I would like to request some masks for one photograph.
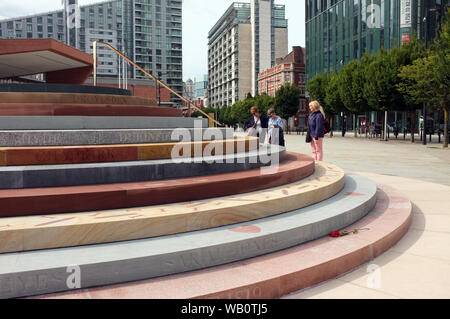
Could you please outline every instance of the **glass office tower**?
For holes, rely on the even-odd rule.
[[[306,0],[306,43],[307,55],[306,59],[308,80],[321,72],[336,72],[349,61],[355,59],[360,59],[364,52],[378,52],[381,47],[388,49],[409,41],[415,34],[424,40],[425,31],[423,19],[427,9],[429,13],[428,26],[428,39],[434,38],[440,19],[446,12],[449,4],[449,0]]]

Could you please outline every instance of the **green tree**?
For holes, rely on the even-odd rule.
[[[416,114],[416,110],[422,107],[417,102],[411,99],[406,95],[399,91],[398,88],[402,80],[399,76],[401,68],[404,66],[412,64],[416,59],[421,58],[425,56],[425,47],[422,41],[419,41],[415,35],[409,44],[400,46],[399,48],[395,48],[389,52],[389,54],[397,69],[397,74],[394,85],[397,89],[394,96],[396,101],[393,110],[398,111],[405,111],[410,113],[411,120],[410,124],[411,138],[411,142],[414,142],[414,134],[416,123],[415,124]]]
[[[249,118],[250,114],[250,110],[253,105],[254,107],[254,101],[252,97],[251,99],[247,99],[242,101],[240,101],[232,105],[230,113],[231,117],[235,122],[236,123],[244,123],[247,118]]]
[[[450,28],[448,19],[435,45],[429,53],[429,56],[415,60],[411,65],[405,66],[401,69],[399,76],[402,80],[397,87],[399,91],[405,95],[407,99],[412,101],[417,104],[424,103],[428,103],[429,107],[444,110],[444,147],[447,148],[449,140],[448,133],[448,119],[450,96],[450,57],[449,32]]]
[[[329,82],[325,90],[326,94],[325,99],[325,112],[331,114],[331,119],[330,124],[333,128],[333,124],[332,120],[335,114],[339,114],[341,112],[345,112],[346,110],[340,94],[339,86],[341,85],[340,73],[336,74],[337,73],[329,73]]]
[[[272,97],[265,94],[261,94],[263,95],[256,95],[254,98],[254,102],[255,106],[257,106],[260,112],[260,114],[267,114],[267,112],[270,108],[274,108],[275,106],[275,99]]]
[[[326,89],[328,85],[329,81],[329,76],[325,73],[321,73],[316,75],[310,80],[309,80],[306,87],[309,94],[312,99],[312,100],[316,100],[324,107],[326,107],[325,103],[326,93]]]
[[[275,98],[275,110],[277,114],[282,118],[287,120],[298,112],[299,108],[300,99],[301,93],[300,88],[294,85],[288,83],[282,86],[277,90]]]

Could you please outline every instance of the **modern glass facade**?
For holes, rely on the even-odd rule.
[[[176,91],[181,95],[183,90],[182,73],[182,0],[112,0],[91,5],[79,7],[79,26],[71,28],[66,9],[29,16],[0,21],[0,38],[52,38],[68,44],[88,53],[92,53],[92,41],[99,40],[109,43],[124,53],[147,71],[157,76],[172,87]],[[118,59],[110,50],[99,48],[99,75],[111,77],[118,76]],[[129,66],[128,77],[136,79],[147,78],[142,72]],[[76,5],[77,0],[69,0],[68,5]],[[173,98],[173,102],[179,102],[179,98]],[[72,40],[75,33],[76,39]]]
[[[388,49],[409,41],[414,34],[423,39],[425,30],[423,20],[426,10],[429,9],[428,39],[434,38],[440,16],[444,15],[449,4],[449,0],[306,0],[306,43],[307,55],[306,59],[308,80],[321,72],[338,72],[343,65],[354,59],[360,59],[365,52],[378,52],[381,47]]]

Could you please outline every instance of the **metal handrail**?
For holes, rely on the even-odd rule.
[[[158,83],[167,89],[172,93],[187,103],[192,107],[204,115],[215,123],[219,126],[226,126],[219,122],[210,116],[192,103],[192,102],[176,92],[163,82],[161,81],[131,60],[123,54],[121,53],[115,48],[109,44],[101,41],[94,41],[93,44],[94,69],[94,86],[97,86],[97,44],[103,45],[107,47],[120,56],[129,63],[141,71],[145,74],[150,77],[157,83]]]

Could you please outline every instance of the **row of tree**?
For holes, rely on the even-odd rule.
[[[429,49],[423,43],[415,38],[409,44],[387,51],[383,49],[377,54],[366,54],[359,60],[354,60],[343,66],[338,73],[318,74],[308,82],[307,89],[312,99],[319,101],[327,113],[331,115],[343,112],[361,113],[371,111],[406,111],[411,113],[411,132],[414,132],[415,125],[414,120],[416,111],[426,102],[428,110],[443,110],[445,119],[444,128],[444,147],[448,147],[448,118],[450,95],[450,9],[447,15],[446,22]]]
[[[250,117],[250,109],[254,106],[258,107],[260,114],[267,114],[267,112],[270,108],[274,108],[278,116],[287,120],[289,117],[293,116],[298,112],[301,93],[300,89],[296,86],[289,84],[285,84],[277,90],[275,97],[272,97],[265,94],[253,96],[249,93],[246,99],[235,103],[231,106],[213,107],[202,108],[205,113],[214,113],[218,121],[229,126],[234,126],[240,123],[244,123],[246,119]],[[191,117],[203,116],[198,110],[192,114]]]

